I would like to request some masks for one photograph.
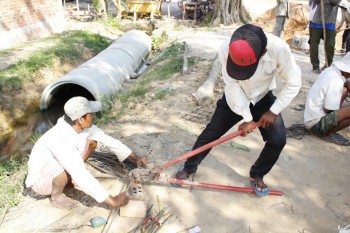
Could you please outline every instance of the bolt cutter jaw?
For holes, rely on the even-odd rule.
[[[128,175],[129,181],[137,183],[144,183],[156,180],[160,175],[160,171],[157,167],[151,170],[142,168],[137,168],[130,171]]]

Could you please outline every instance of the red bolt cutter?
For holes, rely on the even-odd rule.
[[[186,153],[179,157],[162,165],[163,166],[153,168],[151,171],[146,169],[139,169],[141,168],[134,169],[129,172],[129,179],[133,181],[133,182],[137,182],[141,183],[149,181],[155,181],[167,183],[172,183],[182,185],[192,186],[199,187],[215,189],[231,191],[237,192],[254,193],[254,189],[252,188],[239,187],[223,185],[205,183],[193,182],[186,180],[182,180],[173,178],[161,177],[160,174],[162,172],[167,168],[177,163],[196,155],[213,147],[236,137],[241,135],[243,133],[242,129],[237,131],[229,134],[214,141],[196,149],[187,153]],[[283,195],[283,191],[270,190],[269,195],[274,195],[279,196]]]

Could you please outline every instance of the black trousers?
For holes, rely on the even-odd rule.
[[[342,48],[346,49],[345,48],[344,45],[346,44],[349,36],[350,29],[345,29],[342,35]]]
[[[265,142],[265,146],[261,152],[259,157],[250,169],[250,177],[262,179],[272,168],[278,159],[278,158],[286,143],[286,131],[281,114],[279,114],[274,124],[269,127],[259,128],[259,130]],[[194,150],[213,141],[218,139],[237,123],[243,119],[243,118],[232,111],[229,107],[226,101],[225,94],[217,103],[217,106],[210,122],[199,136],[193,147]],[[257,122],[263,114],[269,110],[276,98],[270,90],[259,102],[254,105],[250,104],[250,109],[254,121]],[[196,172],[198,168],[198,166],[211,150],[209,149],[195,156],[188,158],[184,166],[184,170],[189,174]],[[246,139],[249,140],[249,135]]]
[[[342,43],[343,41],[342,47],[345,43],[346,44],[345,49],[346,49],[346,53],[350,51],[350,29],[346,29],[343,34],[342,37]]]

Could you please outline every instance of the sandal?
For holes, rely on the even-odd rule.
[[[258,181],[250,181],[251,186],[253,187],[254,191],[257,196],[264,196],[268,195],[270,190],[269,189],[265,183],[262,184],[262,185],[257,182]]]
[[[174,178],[181,180],[187,180],[189,178],[189,174],[183,170],[181,171],[179,171],[176,173]],[[171,184],[172,186],[177,187],[181,187],[181,185],[180,184],[172,183]]]
[[[350,146],[350,142],[349,140],[338,133],[336,133],[330,136],[324,136],[319,138],[325,141],[333,143],[338,145],[345,146]]]

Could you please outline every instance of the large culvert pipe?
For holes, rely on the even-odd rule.
[[[132,30],[127,32],[107,48],[91,59],[47,86],[42,93],[40,103],[40,109],[45,110],[54,102],[63,102],[74,96],[80,95],[95,100],[102,100],[103,97],[108,97],[116,93],[122,86],[123,81],[130,78],[141,66],[147,58],[151,50],[151,38],[144,32],[137,30]]]

